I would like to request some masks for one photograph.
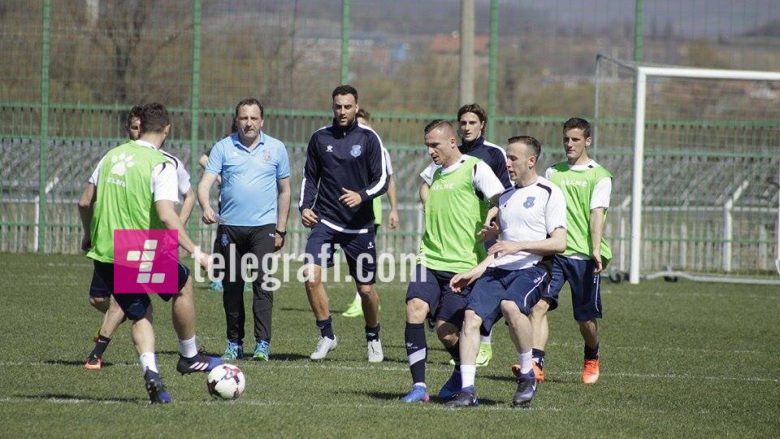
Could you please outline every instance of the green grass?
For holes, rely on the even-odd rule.
[[[302,285],[291,282],[276,293],[271,362],[237,361],[249,381],[244,395],[234,402],[212,401],[205,390],[205,375],[180,376],[175,373],[176,341],[170,321],[169,306],[154,298],[159,364],[175,403],[168,406],[149,406],[127,326],[120,327],[105,355],[107,365],[98,373],[81,368],[101,318],[86,302],[92,266],[85,257],[0,254],[2,273],[0,407],[0,437],[169,437],[230,435],[237,437],[401,437],[577,437],[780,437],[779,405],[780,397],[780,292],[772,286],[742,286],[653,281],[637,285],[604,283],[605,318],[602,322],[602,372],[600,382],[592,387],[578,383],[583,346],[572,318],[568,290],[560,309],[550,314],[551,340],[547,350],[546,378],[529,410],[513,410],[509,404],[514,388],[509,369],[515,357],[504,325],[498,325],[494,335],[494,358],[488,367],[478,369],[477,383],[481,407],[453,412],[436,402],[425,405],[405,405],[396,400],[411,386],[403,345],[405,285],[394,283],[377,286],[383,298],[382,333],[387,361],[377,365],[366,363],[362,319],[343,319],[339,314],[353,298],[353,288],[344,284],[329,287],[339,347],[322,363],[307,360],[318,336]],[[199,336],[208,351],[219,354],[224,348],[224,322],[220,295],[199,286],[196,290]],[[435,393],[449,375],[448,356],[429,332],[429,385]],[[251,335],[246,348],[252,350]]]

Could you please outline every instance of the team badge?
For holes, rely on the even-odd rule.
[[[351,151],[350,153],[353,157],[357,158],[358,157],[362,154],[362,146],[360,145],[352,145]]]
[[[263,152],[263,160],[266,161],[271,161],[271,152],[268,150],[267,150]]]
[[[529,196],[525,201],[523,204],[523,205],[525,208],[529,208],[533,207],[535,201],[535,197],[533,197]]]

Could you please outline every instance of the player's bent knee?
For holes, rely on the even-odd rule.
[[[457,327],[453,325],[445,323],[441,325],[437,328],[437,335],[440,341],[446,346],[454,346],[458,342],[459,336],[459,332]]]
[[[429,310],[428,304],[425,302],[417,298],[413,298],[407,302],[406,312],[407,316],[407,323],[422,323],[424,322]]]
[[[146,304],[139,302],[135,302],[124,308],[125,317],[130,320],[134,322],[144,318],[148,316],[148,319],[151,321],[152,310],[150,306]]]

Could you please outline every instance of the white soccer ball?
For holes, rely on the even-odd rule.
[[[237,399],[243,392],[245,387],[246,381],[245,377],[242,371],[236,366],[228,364],[221,364],[210,371],[207,378],[207,388],[210,395],[217,399],[224,399],[228,400]]]

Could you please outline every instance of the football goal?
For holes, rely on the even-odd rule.
[[[710,69],[642,64],[599,55],[597,59],[595,85],[594,156],[615,175],[607,234],[615,252],[612,269],[628,276],[631,283],[662,276],[668,280],[687,278],[692,280],[767,284],[780,284],[780,106],[780,72]]]

